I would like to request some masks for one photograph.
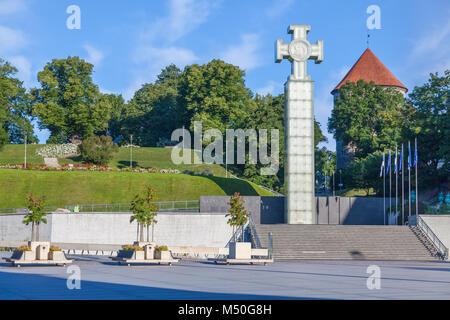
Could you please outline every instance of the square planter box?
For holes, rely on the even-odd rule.
[[[27,251],[15,250],[12,255],[11,259],[19,260],[23,260],[30,261],[35,260],[35,254],[37,254],[33,251]]]
[[[117,257],[120,258],[128,260],[144,260],[145,256],[145,252],[143,251],[125,250],[119,250]]]
[[[229,258],[232,259],[251,259],[251,243],[249,242],[231,242],[229,246]]]
[[[66,260],[66,259],[65,255],[63,251],[50,251],[48,255],[48,260],[58,261],[62,261]]]
[[[146,245],[144,248],[145,258],[147,260],[151,260],[155,259],[154,256],[154,251],[155,253],[154,247],[150,245]]]
[[[161,251],[155,250],[154,255],[155,259],[164,260],[168,260],[172,259],[170,252],[171,251]]]

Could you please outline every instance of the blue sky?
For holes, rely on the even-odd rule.
[[[203,64],[217,57],[246,69],[246,84],[253,92],[277,94],[283,92],[283,85],[290,71],[290,65],[286,60],[279,64],[274,64],[274,42],[278,37],[288,42],[287,28],[289,24],[310,24],[312,29],[307,39],[312,43],[324,39],[324,61],[317,66],[311,61],[307,68],[315,83],[315,113],[322,126],[322,130],[327,133],[326,123],[332,108],[331,91],[367,47],[366,9],[370,5],[378,5],[381,10],[381,30],[370,30],[370,48],[398,79],[411,89],[426,82],[429,72],[441,72],[450,67],[450,4],[447,0],[413,1],[318,0],[314,1],[282,0],[224,0],[220,1],[204,0],[130,1],[0,0],[0,57],[10,61],[20,70],[18,75],[27,88],[38,86],[36,75],[50,59],[77,55],[95,64],[93,79],[103,92],[121,93],[128,100],[145,82],[152,82],[163,66],[174,63],[181,68],[190,63]],[[65,12],[69,5],[78,5],[81,10],[81,30],[68,30],[66,20],[71,15]],[[335,142],[328,133],[329,141],[324,145],[335,151]],[[49,133],[41,130],[38,135],[42,144],[47,138]]]

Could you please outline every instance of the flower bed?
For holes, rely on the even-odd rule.
[[[27,163],[25,168],[23,163],[21,164],[8,164],[0,165],[0,169],[18,169],[23,170],[46,171],[80,171],[84,172],[95,171],[97,172],[102,171],[132,172],[141,173],[152,173],[175,174],[180,174],[180,170],[176,169],[160,169],[152,167],[146,168],[137,167],[129,168],[131,167],[126,167],[114,169],[109,166],[105,165],[85,164],[70,164],[66,163],[59,167],[49,167],[44,164]]]

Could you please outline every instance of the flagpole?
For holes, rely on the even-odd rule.
[[[414,158],[415,170],[416,188],[416,222],[417,224],[418,214],[418,204],[419,200],[418,187],[418,159],[417,142],[417,138],[415,138],[415,154]]]
[[[386,211],[385,206],[386,208],[385,193],[385,178],[386,176],[385,169],[383,166],[383,211],[384,225],[386,225]],[[384,155],[383,156],[384,158]]]
[[[396,204],[395,211],[395,215],[398,211],[398,169],[397,152],[397,147],[396,145],[395,162],[395,206]],[[398,224],[398,220],[397,218],[397,222]]]
[[[401,160],[400,158],[401,165],[402,185],[402,225],[404,225],[404,158],[403,145],[402,143],[402,147]]]
[[[408,216],[411,216],[411,167],[410,169],[411,161],[411,154],[410,145],[410,141],[408,141],[408,153],[409,151],[408,158],[408,203],[409,205]]]
[[[392,208],[391,204],[392,196],[392,185],[391,180],[392,176],[391,155],[391,151],[389,151],[389,160],[388,158],[389,164],[388,163],[389,169],[389,208],[390,206],[389,214],[391,217],[392,213]]]

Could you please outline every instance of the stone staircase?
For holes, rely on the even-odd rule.
[[[398,226],[373,226],[351,225],[312,225],[260,224],[256,226],[256,231],[263,247],[268,248],[268,233],[272,231],[273,239],[273,255],[276,260],[291,259],[344,259],[367,260],[436,260],[436,250],[434,246],[421,231],[418,227]]]

